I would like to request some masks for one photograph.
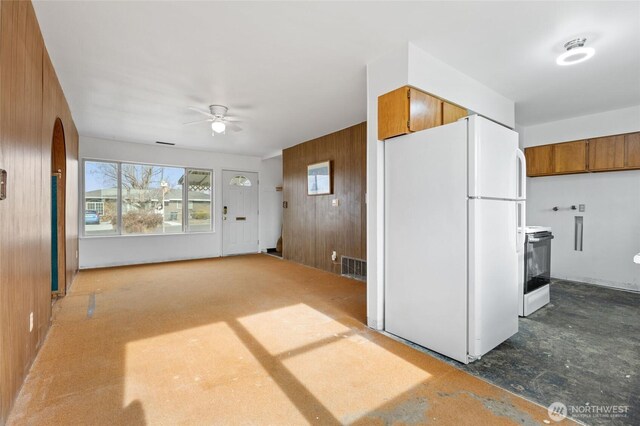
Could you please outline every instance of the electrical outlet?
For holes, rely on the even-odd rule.
[[[31,312],[29,318],[29,331],[31,332],[33,331],[34,321],[33,312]]]
[[[585,204],[579,204],[579,212],[585,212],[585,208],[586,208]]]
[[[338,252],[334,251],[332,253],[332,261],[336,262],[335,261],[337,260],[337,253]]]

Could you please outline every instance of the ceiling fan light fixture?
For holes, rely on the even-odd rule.
[[[577,64],[586,61],[595,55],[595,49],[588,47],[584,47],[587,38],[577,38],[569,41],[563,47],[567,50],[556,59],[557,66],[565,66]]]
[[[211,125],[212,130],[214,133],[221,133],[225,132],[226,126],[224,122],[218,121],[214,121]]]

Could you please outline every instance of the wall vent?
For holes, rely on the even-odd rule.
[[[341,256],[341,275],[347,277],[366,282],[367,268],[367,264],[365,260],[358,259],[344,256]]]

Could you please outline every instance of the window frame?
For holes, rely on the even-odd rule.
[[[82,158],[82,169],[80,183],[80,190],[82,199],[80,212],[81,218],[81,238],[85,238],[89,239],[98,238],[131,237],[163,236],[216,233],[214,210],[215,198],[215,170],[204,167],[191,167],[143,162],[88,158]],[[182,231],[171,233],[122,233],[122,164],[138,166],[167,167],[180,169],[184,170],[185,184],[182,185]],[[111,163],[117,165],[117,183],[116,210],[117,214],[116,227],[116,232],[111,234],[97,235],[87,235],[86,230],[85,216],[86,212],[86,188],[85,184],[86,166],[86,162],[95,163]],[[189,171],[202,171],[211,173],[211,185],[210,204],[209,209],[211,221],[209,230],[197,231],[190,231],[188,223],[188,207],[189,201],[188,192],[188,175]]]
[[[184,196],[184,202],[183,213],[183,233],[189,233],[198,234],[215,232],[214,208],[214,203],[215,175],[212,169],[200,168],[191,168],[185,168],[186,188],[183,184]],[[209,172],[210,174],[211,189],[209,205],[210,222],[210,226],[208,230],[198,231],[189,230],[189,205],[190,201],[188,196],[189,192],[189,172],[192,171]]]
[[[81,219],[82,232],[81,234],[83,238],[96,238],[121,236],[121,205],[120,201],[121,197],[121,167],[120,162],[116,161],[99,159],[83,159],[82,163],[81,184],[81,192],[82,196],[81,209]],[[116,232],[111,234],[99,235],[87,235],[86,232],[86,191],[85,181],[86,173],[86,162],[99,163],[111,163],[117,165],[116,192]]]

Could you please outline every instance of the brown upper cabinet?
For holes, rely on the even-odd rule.
[[[601,171],[621,169],[625,168],[625,139],[624,135],[597,138],[589,140],[589,170],[594,171]]]
[[[527,176],[541,176],[550,175],[554,173],[553,145],[543,145],[525,149],[526,162],[527,168]]]
[[[554,174],[565,174],[586,172],[588,167],[587,160],[587,141],[577,141],[557,144],[553,145],[554,163]]]
[[[429,94],[408,86],[405,86],[380,96],[378,100],[378,139],[382,140],[454,122],[468,114],[466,109],[449,103]]]
[[[538,146],[524,149],[527,163],[527,176],[543,176],[559,174],[581,173],[587,171],[587,141],[574,141],[565,143]]]
[[[640,132],[627,134],[595,138],[587,140],[544,145],[526,148],[525,152],[527,160],[527,175],[531,177],[575,173],[611,171],[621,170],[640,169]]]
[[[625,134],[625,167],[629,169],[636,168],[640,168],[640,132],[629,134]]]
[[[442,123],[443,125],[451,123],[469,115],[469,113],[467,109],[458,106],[444,101],[442,101]]]

